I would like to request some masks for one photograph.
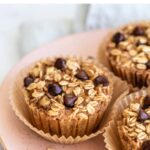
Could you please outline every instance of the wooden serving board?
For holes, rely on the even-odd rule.
[[[13,78],[17,72],[18,70],[27,65],[31,62],[43,57],[58,55],[69,55],[92,56],[97,57],[100,43],[101,42],[108,31],[106,30],[96,30],[96,31],[80,33],[66,37],[63,38],[46,45],[34,51],[23,58],[18,64],[14,66],[10,72],[7,75],[3,82],[1,87],[0,88],[0,141],[4,147],[8,149],[9,150],[48,150],[46,149],[53,150],[105,150],[104,145],[102,134],[96,137],[85,142],[71,145],[64,145],[53,143],[50,142],[44,139],[32,131],[21,122],[15,115],[10,105],[9,94],[9,88]]]

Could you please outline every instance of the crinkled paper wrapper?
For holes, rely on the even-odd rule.
[[[9,97],[11,101],[11,105],[15,113],[23,123],[27,126],[32,130],[46,139],[53,142],[67,144],[71,144],[80,142],[85,141],[98,135],[104,131],[104,127],[106,127],[109,123],[110,120],[112,120],[113,116],[112,112],[111,114],[111,109],[115,101],[122,93],[126,94],[129,92],[129,88],[127,83],[119,78],[115,76],[110,72],[109,72],[107,68],[100,64],[98,65],[102,68],[112,81],[113,83],[113,93],[111,102],[109,104],[107,109],[104,113],[100,123],[96,131],[88,135],[78,136],[74,137],[70,136],[67,138],[64,136],[57,136],[56,134],[50,133],[46,133],[42,131],[44,130],[40,130],[34,126],[35,120],[30,113],[35,113],[35,117],[37,114],[35,110],[31,112],[28,108],[25,102],[22,90],[23,88],[23,80],[29,71],[32,66],[33,68],[34,63],[30,65],[30,66],[23,69],[19,72],[17,74],[14,78],[14,81],[12,81],[12,84],[10,88]],[[45,126],[44,124],[45,130],[46,131],[47,130],[47,126],[51,124],[45,120]],[[39,123],[39,127],[40,129],[40,125]],[[79,122],[82,123],[84,122]]]
[[[121,30],[124,27],[128,25],[137,25],[148,24],[146,23],[150,24],[150,22],[145,21],[141,22],[137,22],[128,24],[125,25],[110,31],[106,36],[105,39],[107,40],[101,45],[100,52],[102,48],[104,52],[105,50],[104,58],[105,56],[105,64],[106,62],[108,67],[109,66],[114,73],[118,76],[125,80],[129,83],[133,85],[134,86],[138,86],[140,88],[144,86],[146,86],[150,84],[149,81],[150,83],[150,71],[146,70],[138,70],[135,68],[136,69],[131,69],[123,68],[122,66],[118,66],[115,61],[111,59],[110,61],[109,56],[109,54],[107,49],[107,45],[110,41],[110,40],[114,33],[116,33],[116,32]]]
[[[117,127],[117,122],[119,118],[118,116],[120,116],[119,113],[120,115],[123,111],[130,103],[132,101],[136,98],[134,97],[139,97],[143,95],[144,97],[147,93],[147,90],[145,89],[141,89],[143,90],[138,91],[126,96],[120,97],[117,99],[114,105],[113,111],[114,115],[114,119],[110,121],[108,126],[105,129],[105,133],[103,134],[104,138],[105,146],[108,150],[116,150],[127,149],[127,146],[130,146],[130,143],[126,143],[126,141],[124,141],[124,140],[120,138],[119,133]]]

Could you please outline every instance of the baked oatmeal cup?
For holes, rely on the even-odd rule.
[[[135,86],[142,87],[142,86],[146,86],[148,85],[147,80],[149,79],[150,73],[150,22],[141,22],[143,23],[139,23],[129,24],[124,26],[116,30],[112,33],[110,38],[106,45],[106,51],[107,59],[114,73],[123,79],[127,80],[129,84],[130,83],[131,83]]]
[[[130,103],[128,107],[123,110],[122,114],[117,122],[118,130],[122,144],[122,148],[125,150],[149,150],[150,148],[150,95],[140,95],[142,96],[134,97],[134,98],[132,102]]]
[[[32,122],[33,125],[46,133],[55,134],[59,136],[63,136],[67,137],[71,136],[74,137],[79,136],[88,135],[95,131],[98,127],[100,123],[102,117],[104,113],[107,108],[112,96],[112,92],[113,90],[111,81],[105,72],[98,65],[94,60],[90,58],[67,57],[55,58],[49,58],[45,60],[38,61],[35,66],[31,69],[24,79],[24,85],[23,89],[25,101],[29,110]]]

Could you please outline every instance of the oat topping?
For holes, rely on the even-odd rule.
[[[38,109],[45,112],[52,117],[60,117],[66,114],[72,117],[77,116],[87,118],[87,114],[92,114],[97,111],[101,109],[102,104],[110,102],[112,91],[112,84],[103,70],[102,71],[93,59],[89,58],[69,57],[65,58],[53,58],[37,62],[35,66],[31,70],[27,76],[24,80],[24,93],[26,102],[30,105],[34,106]]]
[[[119,65],[126,68],[132,68],[140,70],[145,70],[150,69],[150,23],[144,23],[146,24],[136,25],[129,25],[124,27],[119,31],[113,35],[111,40],[108,45],[107,49],[109,54],[110,60],[116,62],[116,65]]]
[[[131,103],[123,112],[121,118],[118,122],[118,127],[121,128],[121,132],[122,131],[124,136],[129,139],[135,141],[137,144],[139,149],[146,150],[148,150],[145,148],[150,148],[150,95],[146,95],[148,96],[144,96],[138,97],[134,100]]]

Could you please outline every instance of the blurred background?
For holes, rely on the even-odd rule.
[[[150,5],[117,5],[115,4],[111,5],[81,4],[77,4],[41,5],[19,5],[0,5],[0,66],[0,84],[4,78],[6,74],[14,64],[18,62],[23,56],[31,51],[44,44],[66,35],[72,34],[77,32],[91,30],[105,28],[113,28],[128,22],[142,20],[146,19],[150,19],[150,15],[149,11],[150,9]]]

